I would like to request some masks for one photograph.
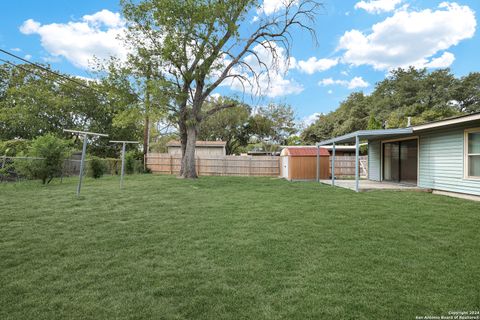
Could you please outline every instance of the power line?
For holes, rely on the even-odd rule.
[[[0,52],[1,52],[15,58],[20,60],[28,64],[40,69],[53,75],[61,78],[67,81],[69,81],[84,88],[94,91],[99,94],[109,102],[110,102],[110,100],[105,93],[98,90],[83,83],[61,74],[39,64],[32,62],[21,57],[17,55],[0,48]],[[21,68],[19,65],[14,64],[10,62],[6,62],[13,66]],[[137,93],[132,93],[138,98],[140,98]],[[26,69],[22,68],[23,70],[27,71]],[[37,74],[37,75],[41,76],[42,75]],[[33,74],[33,71],[29,71],[32,72]]]
[[[0,49],[0,52],[2,52],[10,56],[20,60],[26,63],[34,66],[42,70],[54,75],[63,79],[74,83],[85,88],[97,91],[98,93],[98,90],[96,90],[82,83],[71,78],[56,72],[48,68],[36,63],[32,62],[12,53],[9,52],[3,49]]]
[[[0,62],[1,61],[12,66],[20,69],[26,72],[35,74],[36,75],[42,78],[50,80],[60,85],[66,86],[67,87],[73,90],[75,90],[75,88],[71,86],[70,86],[63,82],[58,82],[60,81],[51,78],[39,73],[37,73],[32,70],[30,70],[20,65],[15,64],[10,61],[6,60],[0,58]]]

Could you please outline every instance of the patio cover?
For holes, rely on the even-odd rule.
[[[335,148],[336,144],[351,143],[355,143],[356,158],[355,173],[355,189],[357,193],[359,190],[359,157],[360,139],[369,140],[379,138],[383,138],[396,137],[404,135],[407,136],[413,134],[413,130],[412,126],[407,128],[392,129],[370,130],[364,130],[358,131],[348,134],[330,139],[322,141],[316,144],[318,150],[322,146],[328,145],[332,144],[332,185],[335,185]],[[319,152],[317,152],[317,167],[319,160]]]
[[[407,128],[392,129],[370,130],[362,130],[351,133],[345,135],[322,141],[316,144],[318,146],[322,146],[331,144],[348,143],[356,143],[356,137],[359,137],[361,139],[366,139],[368,140],[378,138],[387,138],[391,136],[394,137],[401,135],[409,135],[413,133],[413,127]]]

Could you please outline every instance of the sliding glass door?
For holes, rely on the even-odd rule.
[[[414,140],[409,140],[383,143],[383,180],[387,181],[398,182],[413,184],[417,183],[418,153],[418,143],[416,139]]]

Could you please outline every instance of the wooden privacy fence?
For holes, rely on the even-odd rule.
[[[214,175],[219,176],[272,176],[276,177],[280,175],[280,157],[272,156],[224,156],[220,157],[196,158],[196,164],[197,174],[200,176],[210,176]],[[147,155],[147,167],[154,173],[178,175],[181,167],[181,156],[158,153],[151,153]]]
[[[355,176],[355,156],[335,156],[335,177],[350,177]],[[361,177],[368,177],[368,156],[359,156],[359,171]],[[331,169],[331,165],[332,157],[330,157],[329,162],[329,175],[331,176],[332,172]]]

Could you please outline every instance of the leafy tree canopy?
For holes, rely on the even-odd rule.
[[[80,129],[98,132],[106,132],[117,139],[136,140],[141,136],[141,128],[136,121],[132,119],[137,119],[133,105],[137,102],[128,90],[121,90],[120,82],[104,81],[99,83],[75,78],[75,82],[82,82],[87,88],[66,81],[60,82],[52,75],[33,66],[27,64],[16,67],[3,63],[0,67],[0,119],[0,140],[26,139],[31,140],[49,133],[66,138],[70,138],[71,134],[65,134],[62,129]],[[89,144],[89,151],[98,156],[116,156],[117,150],[105,139],[98,139]],[[130,119],[125,120],[129,110],[134,110]],[[79,148],[80,142],[76,141]]]
[[[337,110],[325,115],[321,115],[317,121],[303,131],[302,138],[307,143],[313,143],[336,136],[364,129],[395,128],[407,126],[409,116],[413,125],[442,119],[464,113],[480,112],[480,73],[473,73],[461,78],[456,78],[448,68],[429,72],[425,69],[416,69],[412,67],[408,69],[399,69],[392,71],[388,77],[376,85],[374,90],[369,96],[359,92],[353,93],[344,101],[340,105]]]

